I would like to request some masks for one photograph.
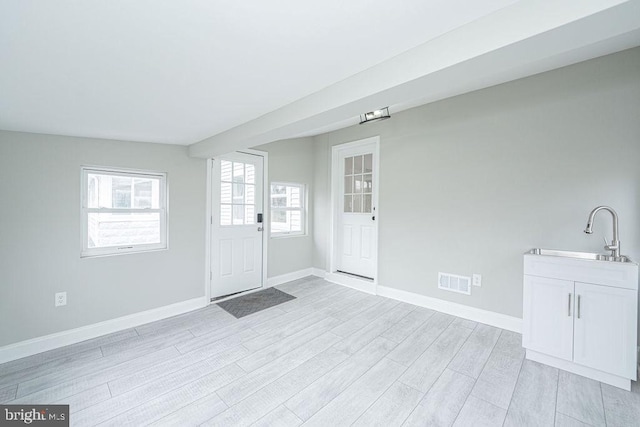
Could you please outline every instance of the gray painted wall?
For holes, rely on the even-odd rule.
[[[0,193],[2,200],[0,211],[0,346],[204,296],[205,202],[206,162],[201,159],[188,158],[187,147],[6,132],[0,132]],[[169,250],[95,258],[80,258],[80,165],[96,165],[168,172],[169,204]],[[54,308],[54,292],[68,292],[68,306]]]
[[[627,51],[394,114],[390,120],[364,126],[355,126],[315,137],[315,244],[314,267],[328,268],[329,168],[331,146],[380,134],[379,267],[379,284],[517,317],[522,316],[522,253],[533,247],[554,248],[603,252],[602,236],[611,239],[611,220],[603,215],[594,226],[594,236],[582,233],[591,209],[599,204],[612,205],[620,215],[622,252],[640,260],[640,48]],[[483,284],[468,296],[437,290],[437,275],[440,271],[463,275],[482,274]]]
[[[257,147],[256,150],[268,151],[269,165],[268,182],[292,182],[305,184],[308,196],[312,194],[314,174],[313,138],[299,138],[289,140],[279,141]],[[313,210],[314,202],[312,197],[307,197],[308,229],[306,235],[302,236],[278,237],[269,239],[268,260],[268,278],[288,273],[310,268],[313,262]]]

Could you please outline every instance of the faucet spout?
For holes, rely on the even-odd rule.
[[[618,216],[614,209],[610,207],[606,206],[599,206],[594,208],[589,215],[587,225],[584,232],[588,234],[593,234],[593,222],[597,213],[602,210],[608,211],[612,215],[613,225],[613,239],[611,244],[605,246],[605,250],[609,250],[612,252],[612,256],[616,257],[620,257],[620,246],[618,224]]]

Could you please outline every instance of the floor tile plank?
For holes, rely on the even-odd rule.
[[[405,420],[423,397],[422,393],[400,382],[396,381],[382,396],[371,405],[368,409],[352,426],[366,427],[370,426],[383,427],[401,426]]]
[[[295,414],[282,405],[281,405],[255,423],[250,426],[255,427],[297,427],[303,423]]]
[[[424,393],[428,392],[431,387],[437,380],[444,371],[468,338],[473,331],[467,328],[456,326],[451,326],[444,331],[422,355],[410,366],[400,379],[400,381]]]
[[[394,342],[399,343],[403,341],[427,321],[436,312],[426,309],[417,309],[410,312],[397,323],[381,334],[381,336]]]
[[[303,420],[307,420],[354,382],[368,370],[375,365],[392,350],[396,343],[379,337],[357,353],[353,355],[317,381],[311,384],[287,401],[285,405]]]
[[[261,367],[283,355],[328,332],[334,328],[338,320],[331,318],[325,318],[290,336],[256,351],[237,362],[245,371],[251,372]]]
[[[408,314],[411,310],[406,304],[399,304],[384,313],[364,327],[356,331],[352,334],[344,338],[343,340],[336,344],[336,348],[350,354],[354,354],[395,324],[401,319]]]
[[[441,313],[436,313],[417,329],[396,347],[392,353],[388,357],[393,360],[406,366],[410,365],[417,360],[424,351],[444,332],[454,319],[455,317]]]
[[[554,424],[555,412],[557,395],[558,373],[557,369],[528,360],[525,360],[508,410],[504,425],[508,427],[533,426],[548,426]]]
[[[609,385],[601,384],[607,424],[610,427],[636,426],[640,425],[640,385],[637,381],[632,384],[632,393]]]
[[[3,403],[8,402],[16,398],[17,389],[18,385],[16,384],[14,385],[5,387],[1,389],[0,390],[0,404]]]
[[[116,342],[125,339],[133,337],[138,335],[135,329],[132,328],[105,335],[48,351],[5,363],[0,365],[0,376],[2,376],[26,369],[34,368],[44,363],[48,363],[62,357],[69,357],[75,354],[98,348],[103,345]]]
[[[108,384],[103,384],[96,387],[92,388],[71,396],[66,397],[56,402],[52,402],[55,404],[64,404],[69,405],[70,413],[74,415],[78,412],[89,407],[111,399],[111,395]]]
[[[559,412],[556,412],[555,427],[593,427],[588,424],[584,423]]]
[[[460,373],[471,377],[477,379],[481,373],[501,333],[501,329],[482,324],[478,324],[460,350],[449,364],[449,368]]]
[[[304,424],[308,426],[348,426],[355,422],[369,407],[373,401],[377,400],[400,376],[405,371],[407,367],[384,357],[380,362],[373,367],[344,391],[315,414]]]
[[[307,361],[313,358],[335,344],[339,338],[331,333],[324,333],[324,334],[309,341],[294,350],[283,355],[234,382],[219,390],[218,394],[228,406],[233,405],[271,383]]]
[[[490,427],[501,426],[505,418],[506,410],[472,396],[467,399],[454,424],[454,427],[466,427],[470,426],[479,427]]]
[[[60,357],[33,367],[10,373],[0,377],[0,388],[26,381],[55,372],[73,367],[74,368],[81,366],[88,366],[93,364],[95,360],[103,357],[102,350],[98,347],[80,352],[73,353],[67,356]]]
[[[207,375],[174,390],[170,393],[165,393],[130,410],[116,416],[100,425],[117,427],[128,426],[138,426],[147,425],[159,420],[207,396],[211,396],[220,387],[236,379],[243,374],[242,370],[232,365]]]
[[[42,387],[38,391],[31,393],[26,393],[15,400],[15,403],[46,402],[56,401],[68,397],[118,378],[130,375],[149,366],[171,359],[179,355],[179,352],[173,347],[168,347],[148,354],[144,354],[137,358],[125,361],[125,362],[106,367],[100,366],[100,368],[89,372],[85,372],[86,375],[69,380],[64,377],[54,378],[49,383],[38,384]],[[18,388],[18,394],[22,385],[21,383]]]
[[[217,362],[205,362],[194,365],[148,383],[123,394],[74,414],[74,425],[89,425],[98,424],[131,410],[168,393],[182,388],[202,378],[214,376],[220,377],[216,383],[206,383],[217,385],[211,392],[243,376],[244,372],[238,367],[232,364],[221,368]]]
[[[256,422],[275,409],[296,393],[324,375],[334,367],[346,359],[347,355],[333,348],[328,349],[302,364],[274,382],[259,390],[222,413],[203,424],[203,426],[246,426]]]
[[[193,427],[198,426],[209,419],[224,411],[228,408],[216,393],[212,393],[193,402],[157,420],[151,425],[157,427]]]
[[[525,354],[525,352],[521,345],[521,335],[513,332],[503,330],[489,358],[472,391],[472,395],[504,409],[508,409],[518,378]]]
[[[474,384],[473,378],[467,376],[448,369],[446,369],[434,384],[429,391],[417,405],[403,426],[412,426],[416,427],[425,425],[432,426],[451,426],[454,422],[463,406]]]
[[[562,413],[582,422],[595,426],[606,426],[605,419],[602,394],[599,382],[564,371],[559,371],[558,393],[557,404],[557,411]]]

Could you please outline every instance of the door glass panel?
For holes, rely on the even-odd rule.
[[[245,185],[245,204],[250,205],[254,205],[255,203],[255,185],[252,185],[249,184]]]
[[[353,195],[353,212],[356,213],[361,213],[362,211],[362,195],[357,194],[359,195]]]
[[[363,156],[355,156],[354,159],[354,174],[358,174],[362,173],[363,163]]]
[[[345,175],[349,175],[353,174],[353,157],[349,157],[345,158]]]
[[[349,194],[353,193],[353,177],[351,176],[345,176],[345,181],[344,192],[345,194]]]
[[[365,174],[363,177],[363,192],[366,193],[371,193],[373,192],[372,183],[372,174]]]
[[[233,181],[235,182],[239,182],[243,183],[244,181],[244,163],[233,162]]]
[[[242,205],[233,205],[233,224],[236,225],[243,225],[244,223],[244,206]]]
[[[372,160],[372,154],[366,154],[364,157],[364,165],[363,172],[366,173],[372,173],[373,169]]]
[[[232,182],[232,162],[223,160],[222,162],[221,160],[221,181],[226,182]]]
[[[221,180],[220,195],[221,210],[220,225],[226,226],[235,225],[248,225],[255,224],[255,192],[256,172],[255,165],[248,163],[226,161],[222,159],[220,176]]]
[[[252,164],[246,164],[245,167],[245,182],[248,184],[255,184],[255,166]]]
[[[372,211],[372,195],[370,194],[365,194],[363,197],[363,213],[371,213]]]
[[[221,203],[227,204],[231,204],[232,202],[232,184],[230,183],[222,182],[221,185],[221,200],[220,198]]]
[[[344,212],[353,212],[353,196],[351,195],[345,195],[344,198]]]
[[[354,176],[354,192],[357,193],[362,193],[363,191],[363,180],[362,175],[358,175]]]

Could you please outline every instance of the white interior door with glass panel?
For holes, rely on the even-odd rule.
[[[211,297],[213,298],[261,287],[263,278],[263,167],[264,157],[257,155],[242,153],[234,153],[213,159],[212,180],[212,211],[211,266],[212,270],[211,281]]]
[[[338,186],[339,190],[336,234],[335,261],[336,271],[346,273],[372,279],[376,277],[377,243],[376,210],[376,187],[377,142],[370,142],[339,150],[334,167],[338,168],[340,178]]]

